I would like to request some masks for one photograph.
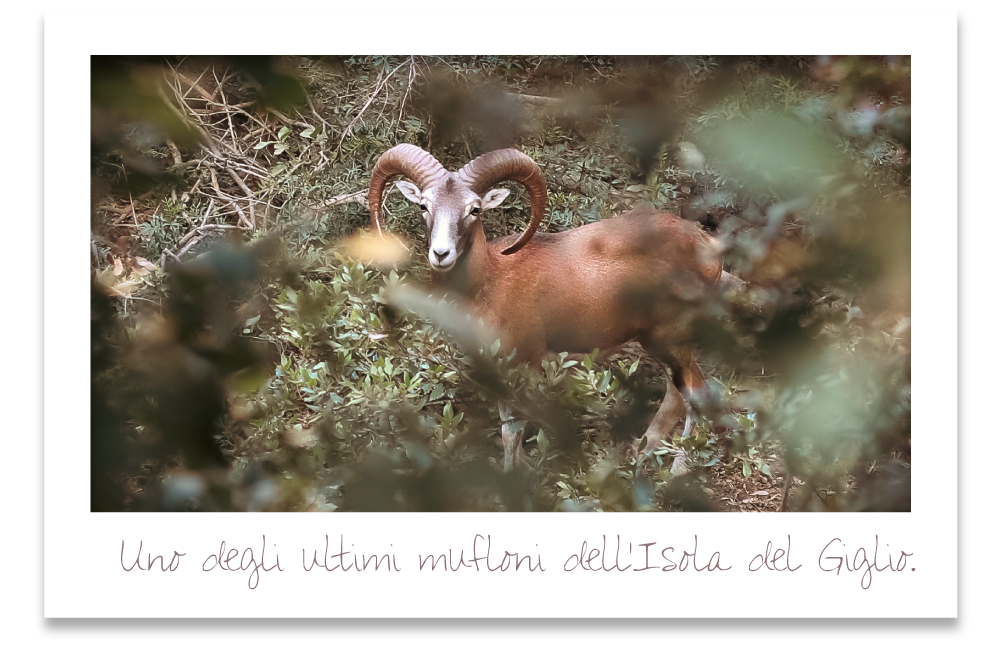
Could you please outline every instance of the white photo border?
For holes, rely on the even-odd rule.
[[[662,9],[645,9],[650,19],[634,24],[624,16],[589,16],[542,8],[533,10],[533,23],[504,31],[468,30],[468,25],[489,25],[489,9],[471,9],[435,33],[384,14],[377,35],[356,28],[372,20],[364,8],[307,11],[311,19],[282,32],[255,17],[218,12],[223,31],[204,32],[215,12],[200,10],[196,24],[179,12],[66,10],[48,14],[45,23],[45,294],[44,611],[46,617],[355,617],[359,618],[678,617],[955,617],[957,613],[957,369],[950,361],[957,359],[957,182],[948,175],[957,173],[957,20],[952,11],[865,11],[865,22],[889,27],[878,32],[862,30],[861,17],[830,9],[729,11],[696,28],[671,21]],[[265,46],[268,53],[692,53],[706,51],[706,30],[717,53],[895,53],[912,55],[912,268],[912,439],[912,512],[896,514],[553,514],[365,514],[203,514],[91,513],[89,507],[89,229],[90,175],[89,79],[91,54],[248,53]],[[342,538],[347,549],[364,554],[396,553],[400,571],[304,571],[301,558]],[[873,572],[865,589],[861,572],[823,572],[817,559],[826,544],[837,537],[850,557],[862,546],[881,568],[890,553],[910,552],[906,570]],[[653,553],[672,546],[675,557],[693,549],[697,535],[696,564],[703,567],[718,550],[724,571],[642,569],[642,544],[654,543]],[[419,571],[417,554],[482,550],[488,536],[494,561],[453,573]],[[604,539],[606,544],[620,542],[620,566],[628,559],[633,571],[565,571],[564,564],[588,542],[588,552]],[[253,571],[202,570],[221,545],[259,555],[265,539],[263,567],[271,567],[277,554],[284,571],[257,571],[259,582],[251,589]],[[177,572],[123,570],[120,553],[124,541],[127,567],[142,540],[144,554],[186,553]],[[784,548],[789,535],[794,573],[748,570],[749,561],[769,543]],[[539,557],[546,571],[488,571],[506,551]],[[726,593],[745,587],[768,587],[750,610],[719,607]],[[606,549],[604,566],[614,562]]]

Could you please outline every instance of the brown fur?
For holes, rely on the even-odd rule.
[[[500,253],[515,236],[488,243],[478,221],[467,230],[468,245],[450,273],[434,275],[435,283],[470,300],[474,311],[501,332],[505,350],[517,349],[519,360],[537,363],[546,351],[589,352],[595,348],[608,349],[633,340],[669,345],[687,343],[689,324],[701,298],[718,282],[723,269],[711,238],[695,224],[668,213],[641,210],[555,234],[538,233],[521,251],[508,256]]]
[[[690,328],[702,301],[720,280],[722,269],[716,242],[694,223],[665,212],[635,210],[624,215],[555,234],[538,233],[521,251],[510,255],[500,254],[516,237],[507,237],[488,243],[478,220],[466,231],[461,255],[452,271],[435,275],[435,284],[469,300],[475,313],[500,332],[504,351],[517,350],[516,360],[538,365],[546,352],[584,352],[612,349],[634,340],[672,370],[673,383],[669,383],[665,400],[646,433],[648,449],[667,438],[686,411],[682,393],[690,400],[704,391],[705,382],[695,360]],[[504,431],[506,469],[520,456],[520,435]]]

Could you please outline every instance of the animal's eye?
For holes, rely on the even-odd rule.
[[[426,205],[422,203],[420,203],[419,206],[422,211],[426,211],[428,210]]]
[[[474,216],[478,215],[481,211],[479,207],[473,207],[470,213],[470,214]]]

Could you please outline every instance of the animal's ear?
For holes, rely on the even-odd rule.
[[[419,188],[415,184],[403,180],[395,182],[395,185],[406,198],[412,202],[420,204],[421,200],[422,194]]]
[[[481,199],[481,209],[484,210],[491,209],[499,206],[510,193],[509,189],[499,188],[487,192]]]

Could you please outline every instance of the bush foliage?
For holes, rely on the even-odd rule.
[[[479,57],[95,58],[93,64],[92,510],[775,510],[795,479],[788,505],[799,510],[910,510],[910,214],[909,59],[873,57]],[[405,244],[392,266],[373,258],[365,197],[374,160],[401,141],[426,147],[450,170],[489,150],[513,145],[533,157],[547,178],[550,198],[544,230],[561,231],[648,205],[697,221],[722,241],[728,269],[748,281],[749,289],[731,303],[710,309],[696,325],[702,363],[719,408],[703,415],[689,437],[659,444],[650,460],[638,463],[633,448],[663,396],[666,379],[657,364],[631,345],[612,356],[557,354],[536,370],[498,357],[499,343],[471,344],[470,323],[453,304],[428,294],[423,221],[396,190],[386,198],[387,225]],[[528,463],[512,473],[501,473],[497,397],[512,401],[527,426]],[[489,238],[517,232],[527,218],[528,197],[517,186],[503,207],[483,216]],[[670,469],[679,450],[687,452],[687,472]]]

